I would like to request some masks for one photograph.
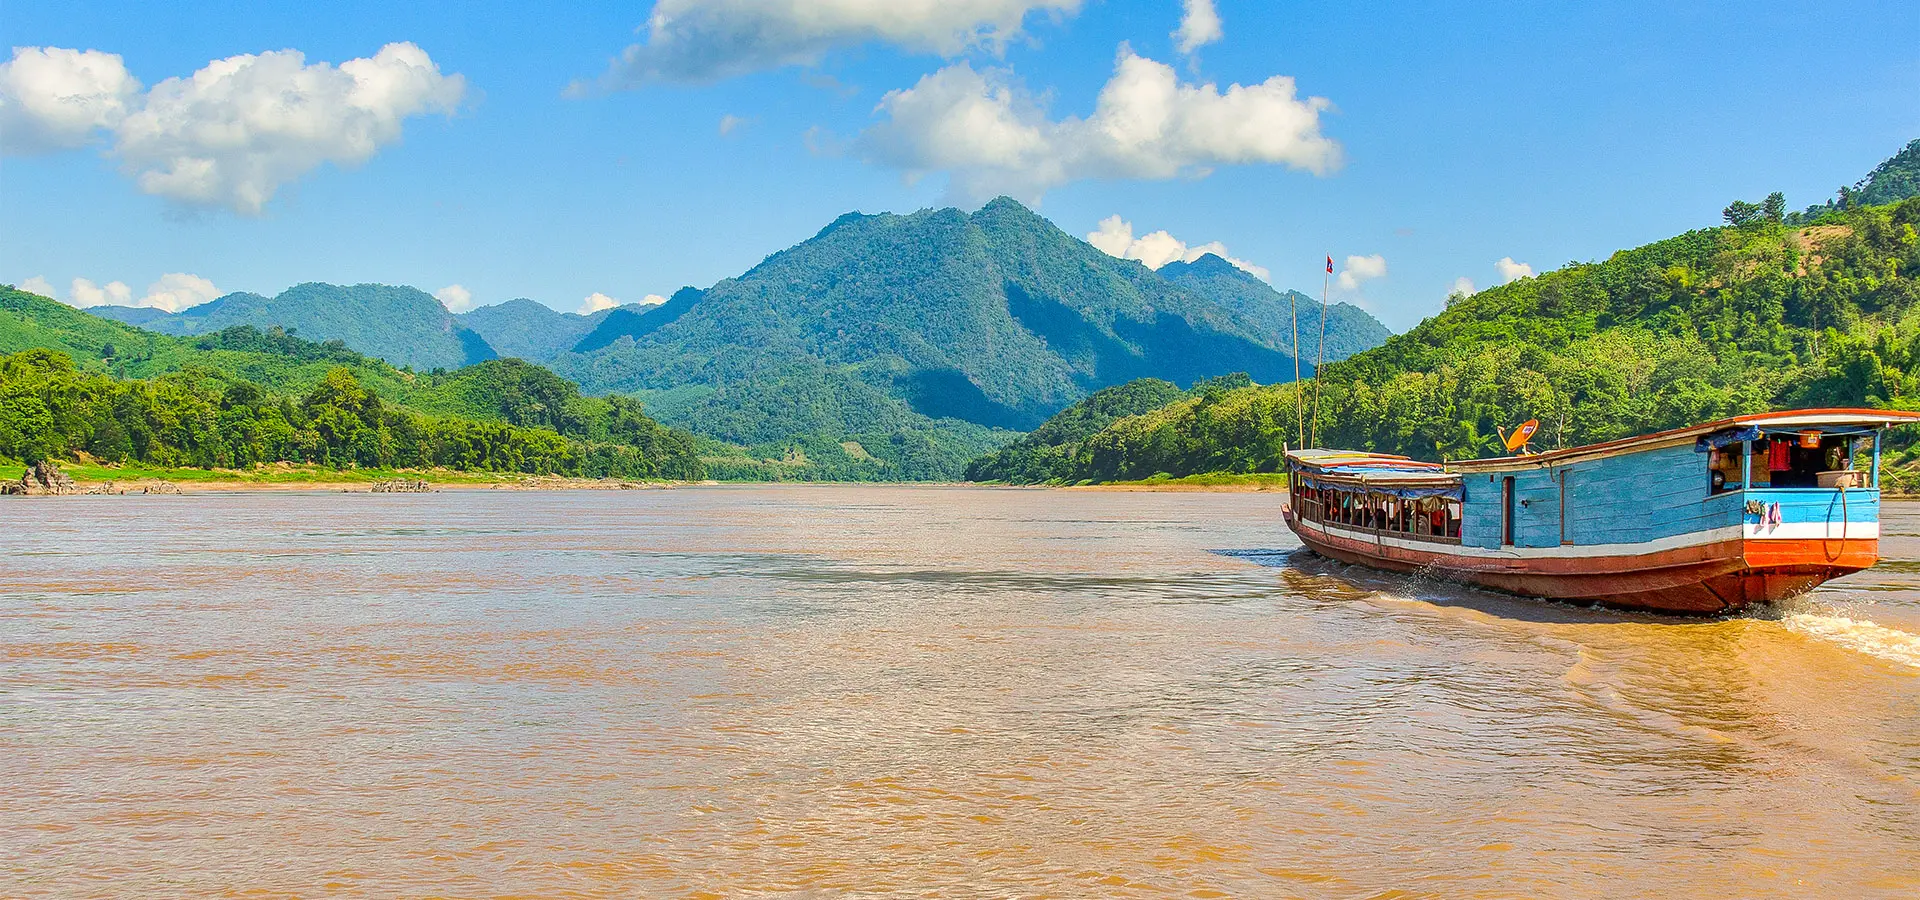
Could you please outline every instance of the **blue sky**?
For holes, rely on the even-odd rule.
[[[301,281],[404,283],[485,304],[524,296],[570,311],[595,293],[630,302],[735,275],[843,214],[977,204],[984,191],[1008,189],[1076,236],[1117,215],[1137,238],[1162,230],[1192,248],[1215,241],[1279,285],[1317,294],[1325,254],[1352,274],[1337,292],[1400,331],[1438,310],[1459,278],[1484,288],[1520,271],[1501,259],[1542,271],[1715,222],[1727,201],[1784,190],[1793,209],[1823,200],[1920,133],[1920,13],[1901,3],[1303,4],[1216,0],[1220,37],[1183,54],[1174,33],[1194,0],[825,0],[833,21],[796,23],[791,2],[668,0],[603,6],[484,3],[11,3],[0,26],[7,47],[100,52],[14,60],[0,84],[0,280],[43,283],[75,303],[74,279],[124,286],[119,302],[191,302],[212,290],[274,293]],[[172,83],[235,56],[290,50],[248,69],[255,84],[352,85],[344,71],[407,74],[382,111],[332,120],[314,99],[317,128],[235,148],[209,129],[236,116],[223,89]],[[1102,138],[1096,101],[1128,58],[1132,73],[1178,80],[1181,130],[1143,149]],[[91,126],[29,96],[68,84],[47,72],[116,55],[128,78]],[[1201,87],[1243,85],[1249,107],[1222,107]],[[211,176],[178,161],[214,158]],[[1282,95],[1273,77],[1291,77],[1297,95]],[[629,45],[634,61],[609,70]]]

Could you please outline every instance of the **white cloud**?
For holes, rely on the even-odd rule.
[[[117,130],[114,150],[145,192],[192,204],[228,206],[241,213],[258,214],[280,186],[328,162],[344,167],[366,162],[383,146],[399,140],[405,118],[430,112],[453,112],[466,91],[462,75],[443,75],[424,51],[410,43],[387,44],[374,57],[349,60],[335,67],[323,62],[307,65],[301,52],[288,50],[236,56],[212,62],[188,78],[170,78],[151,88],[141,109],[129,115]]]
[[[1462,276],[1455,280],[1449,292],[1449,296],[1455,295],[1470,296],[1477,293],[1477,288],[1473,281],[1468,277]]]
[[[661,305],[668,301],[667,297],[657,294],[648,294],[641,300],[639,305],[650,306]]]
[[[578,310],[580,315],[588,315],[602,310],[614,308],[621,305],[620,301],[603,293],[595,292],[584,298]]]
[[[718,126],[718,132],[723,137],[727,137],[750,123],[750,119],[726,113],[721,119]]]
[[[143,192],[190,204],[230,207],[242,213],[258,214],[281,186],[326,163],[356,166],[401,137],[403,119],[430,112],[453,112],[466,91],[462,75],[443,75],[426,53],[412,43],[393,43],[370,58],[308,65],[299,51],[283,50],[216,60],[186,78],[168,78],[143,94],[116,54],[55,48],[16,48],[12,61],[0,66],[0,132],[8,153],[83,146],[103,131],[112,138],[112,150]]]
[[[1504,257],[1495,263],[1503,285],[1520,279],[1533,277],[1535,273],[1531,266],[1527,264],[1516,262],[1510,257]]]
[[[1176,47],[1181,54],[1191,55],[1202,46],[1221,40],[1224,35],[1222,22],[1213,0],[1184,0],[1184,10],[1179,29],[1172,33]]]
[[[57,299],[57,295],[52,284],[43,277],[35,276],[20,282],[16,287],[19,290],[44,297]]]
[[[463,313],[474,309],[477,305],[470,290],[457,283],[442,288],[432,294],[451,312],[456,313]]]
[[[94,140],[97,132],[119,126],[138,99],[142,85],[128,73],[120,56],[95,50],[82,51],[48,47],[15,47],[10,61],[0,65],[0,149],[9,154],[25,154],[82,147]]]
[[[72,279],[67,303],[78,308],[87,308],[105,305],[155,308],[170,312],[176,312],[211,301],[221,295],[221,291],[208,279],[188,273],[167,273],[148,286],[143,296],[135,298],[129,285],[118,280],[99,285],[85,277]],[[53,296],[50,289],[44,295]]]
[[[1363,282],[1386,276],[1387,272],[1387,262],[1380,253],[1367,256],[1346,256],[1345,264],[1337,279],[1337,284],[1344,290],[1350,291],[1357,290]]]
[[[146,295],[133,305],[156,308],[171,312],[176,312],[208,302],[220,296],[221,292],[209,279],[186,273],[167,273],[148,287]]]
[[[127,306],[132,305],[132,291],[128,285],[119,281],[114,281],[102,286],[84,278],[74,278],[71,283],[69,296],[66,301],[77,308],[87,308],[105,305]]]
[[[1101,221],[1097,230],[1085,236],[1089,243],[1111,256],[1140,261],[1149,268],[1156,270],[1172,262],[1193,262],[1209,254],[1216,255],[1263,280],[1270,278],[1270,272],[1265,268],[1231,256],[1222,242],[1215,241],[1199,245],[1190,245],[1161,230],[1136,238],[1132,224],[1117,214]]]
[[[646,42],[629,45],[597,81],[602,89],[634,88],[652,82],[705,82],[766,69],[818,63],[831,49],[881,41],[917,52],[928,52],[951,57],[978,47],[998,52],[1009,42],[1021,38],[1027,17],[1036,12],[1062,17],[1077,12],[1083,0],[658,0],[646,25]],[[568,91],[578,95],[590,86],[577,81]]]
[[[1216,165],[1277,164],[1325,175],[1340,164],[1340,146],[1319,132],[1319,114],[1331,106],[1324,98],[1297,98],[1294,79],[1278,75],[1254,86],[1231,85],[1223,92],[1213,84],[1181,84],[1172,67],[1137,55],[1123,43],[1112,77],[1100,92],[1091,117],[1049,120],[1036,99],[999,70],[977,71],[964,61],[923,77],[914,87],[888,93],[877,108],[887,119],[864,132],[857,143],[870,160],[904,169],[910,179],[931,172],[947,172],[952,193],[975,202],[1005,192],[1033,202],[1051,187],[1083,178],[1157,179],[1206,176]]]

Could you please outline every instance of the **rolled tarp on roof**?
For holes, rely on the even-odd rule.
[[[1302,484],[1320,489],[1360,491],[1407,499],[1441,497],[1458,500],[1463,498],[1462,482],[1457,476],[1410,473],[1341,476],[1329,478],[1303,472],[1295,476]]]
[[[1695,452],[1704,453],[1738,443],[1760,439],[1761,431],[1759,427],[1750,425],[1745,427],[1716,432],[1696,439],[1694,448]]]

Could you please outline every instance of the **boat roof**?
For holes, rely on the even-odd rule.
[[[1433,487],[1459,484],[1460,475],[1446,471],[1441,464],[1417,460],[1404,456],[1356,451],[1308,449],[1287,452],[1287,456],[1305,475],[1333,482],[1380,489]]]
[[[1538,467],[1644,451],[1691,442],[1701,437],[1731,428],[1756,427],[1764,431],[1828,430],[1854,428],[1876,428],[1920,422],[1920,412],[1854,408],[1820,408],[1759,413],[1733,417],[1696,425],[1590,445],[1521,456],[1498,457],[1450,462],[1444,465],[1449,471],[1483,471]]]

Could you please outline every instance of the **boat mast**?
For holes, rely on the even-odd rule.
[[[1304,396],[1301,384],[1299,335],[1298,330],[1296,292],[1289,292],[1288,296],[1292,326],[1292,352],[1294,368],[1293,386],[1296,397],[1296,421],[1300,445],[1303,449],[1307,446],[1304,419]]]
[[[1328,310],[1327,302],[1332,270],[1332,260],[1329,254],[1323,281],[1323,290],[1321,312],[1321,322],[1315,373],[1312,426],[1313,444],[1318,447],[1318,428],[1321,392],[1320,371],[1324,366],[1325,354],[1326,325]]]

